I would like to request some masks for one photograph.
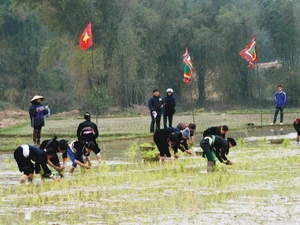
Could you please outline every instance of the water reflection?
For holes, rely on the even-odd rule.
[[[264,128],[258,128],[254,127],[248,128],[244,130],[244,134],[243,136],[243,132],[235,131],[230,132],[230,136],[231,135],[235,137],[244,137],[242,138],[249,137],[257,137],[274,136],[283,135],[287,135],[291,133],[295,133],[295,131],[293,127],[292,126],[288,127],[275,127],[277,126],[269,128],[268,127]]]
[[[279,131],[275,129],[275,130],[273,129],[269,130],[273,133],[271,134],[276,136],[279,135],[284,135],[284,131],[282,127],[280,130],[279,128]]]

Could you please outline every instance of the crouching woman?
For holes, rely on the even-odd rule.
[[[71,172],[72,174],[77,166],[78,165],[86,169],[90,169],[91,162],[89,161],[89,157],[88,157],[93,150],[95,150],[96,146],[95,145],[92,141],[86,142],[77,141],[72,141],[69,145],[69,149],[68,147],[67,151],[68,156],[72,162],[72,166],[70,170],[70,174]],[[85,165],[83,156],[85,156],[88,162],[88,164],[86,164]]]
[[[33,146],[26,144],[18,147],[14,152],[14,157],[17,163],[20,172],[23,172],[23,175],[19,183],[23,183],[27,181],[32,182],[32,181],[34,177],[34,172],[37,174],[41,172],[40,170],[41,166],[43,170],[43,177],[48,177],[53,179],[56,180],[56,179],[52,174],[47,165],[48,160],[49,160],[55,155],[55,151],[51,148],[48,148],[44,150],[42,150],[34,146]]]

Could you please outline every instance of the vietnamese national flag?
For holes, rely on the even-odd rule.
[[[83,32],[80,38],[79,45],[80,49],[85,50],[86,50],[92,46],[93,45],[92,32],[91,22],[89,22],[89,23]]]

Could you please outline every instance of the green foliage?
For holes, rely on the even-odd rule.
[[[7,0],[0,3],[0,44],[0,80],[1,100],[11,103],[16,103],[23,108],[27,108],[29,99],[35,94],[45,94],[48,103],[57,111],[69,110],[75,108],[79,109],[89,107],[97,113],[104,113],[109,106],[130,107],[134,104],[145,104],[150,96],[153,88],[158,87],[161,91],[172,86],[179,101],[193,106],[196,100],[201,108],[209,101],[219,100],[229,109],[228,101],[235,106],[252,105],[259,99],[270,101],[275,87],[281,82],[289,96],[289,106],[297,106],[299,102],[299,74],[300,6],[299,1],[272,0],[256,1],[247,0],[217,1],[163,0],[119,1],[97,1],[79,0],[75,1],[65,0],[59,1],[39,0]],[[271,69],[276,76],[267,76],[270,72],[268,68],[261,66],[258,72],[261,78],[257,80],[256,72],[247,68],[247,62],[238,55],[239,51],[244,48],[255,33],[257,37],[260,63],[278,60],[278,64]],[[195,68],[191,86],[185,86],[182,81],[182,57],[185,47],[188,47]],[[81,51],[78,47],[78,41],[81,33],[90,20],[92,24],[94,45],[88,51]],[[105,86],[105,92],[98,91]],[[100,104],[94,99],[100,97]]]
[[[142,157],[145,158],[158,158],[156,157],[160,154],[159,153],[158,149],[156,149],[152,150],[142,151]]]
[[[137,154],[137,153],[139,150],[139,146],[135,141],[125,153],[125,155],[131,157],[129,158],[134,158]]]
[[[22,185],[16,184],[17,178],[13,176],[12,181],[0,187],[0,209],[5,215],[2,220],[9,224],[14,224],[17,220],[24,221],[24,210],[32,210],[32,220],[26,222],[31,224],[52,223],[59,217],[60,224],[78,224],[78,217],[84,217],[86,222],[96,224],[148,223],[154,221],[164,224],[166,216],[171,224],[188,223],[197,224],[207,224],[207,218],[202,215],[207,214],[216,223],[221,224],[225,222],[241,224],[254,219],[263,223],[274,223],[274,214],[267,210],[261,210],[262,206],[282,212],[275,220],[293,223],[299,215],[294,213],[294,205],[290,202],[298,202],[299,182],[295,178],[300,171],[299,164],[299,146],[294,146],[282,157],[282,146],[276,145],[266,151],[264,146],[257,142],[257,146],[246,146],[246,151],[237,150],[236,154],[232,155],[235,164],[229,166],[217,162],[216,171],[210,174],[206,174],[206,160],[201,157],[195,157],[187,159],[176,160],[171,163],[140,163],[109,165],[103,164],[97,167],[93,166],[83,174],[78,171],[60,182],[47,181],[41,182],[36,179],[34,185]],[[242,216],[224,218],[224,211],[242,212]],[[105,211],[105,215],[95,216],[100,211]],[[80,208],[73,206],[79,203],[83,203]],[[179,204],[181,213],[177,213]],[[45,216],[45,209],[52,209],[47,211]]]
[[[290,144],[290,139],[284,139],[282,144],[284,148],[285,148],[289,147],[291,143]]]
[[[242,138],[240,138],[237,140],[237,144],[238,148],[243,149],[245,148],[245,140]]]
[[[105,87],[98,87],[88,91],[86,97],[86,107],[97,114],[97,115],[105,113],[108,108],[112,105],[112,98]]]

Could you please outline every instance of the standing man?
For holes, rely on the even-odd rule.
[[[44,100],[44,97],[42,96],[36,95],[32,98],[31,102],[32,104],[29,109],[29,113],[31,121],[31,127],[33,127],[33,141],[34,145],[40,145],[41,131],[42,127],[45,125],[44,116],[48,114],[48,110],[40,103]]]
[[[164,100],[164,104],[163,121],[165,130],[167,127],[168,129],[167,125],[167,121],[168,119],[170,129],[172,127],[173,117],[173,116],[175,112],[176,100],[174,96],[173,95],[173,90],[172,88],[168,88],[166,91],[166,97],[164,97],[163,102]]]
[[[209,135],[205,137],[200,141],[200,147],[203,149],[204,155],[207,159],[207,172],[212,172],[215,166],[216,162],[216,157],[222,163],[226,164],[227,165],[232,165],[231,161],[227,159],[226,154],[227,156],[229,152],[229,148],[236,146],[236,141],[232,138],[227,138],[227,140],[218,136],[214,135]]]
[[[273,123],[270,125],[274,125],[276,123],[277,117],[277,116],[280,110],[280,125],[283,125],[283,111],[286,105],[287,97],[285,92],[283,92],[282,87],[283,86],[279,85],[278,84],[277,91],[275,94],[275,100],[276,108],[273,120]]]
[[[86,142],[90,142],[90,141],[94,143],[95,147],[93,150],[96,155],[98,163],[101,163],[101,153],[100,155],[101,150],[98,145],[96,139],[98,138],[99,134],[98,129],[96,124],[91,121],[91,117],[90,113],[86,112],[84,116],[85,121],[79,124],[77,131],[77,135],[78,141],[80,141],[84,143]],[[90,156],[88,155],[84,157],[89,164],[90,167],[91,165]]]
[[[150,109],[151,120],[150,129],[150,133],[154,134],[155,131],[160,129],[160,124],[162,112],[163,104],[163,99],[159,96],[159,92],[158,89],[154,89],[153,92],[153,96],[149,99],[148,103],[149,111]],[[154,129],[154,125],[156,125],[156,129]]]

